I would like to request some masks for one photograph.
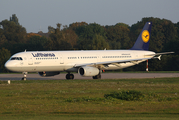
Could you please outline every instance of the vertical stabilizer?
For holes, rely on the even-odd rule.
[[[146,23],[141,32],[136,41],[134,45],[131,49],[132,50],[148,50],[149,46],[150,39],[151,31],[152,22],[146,22]]]

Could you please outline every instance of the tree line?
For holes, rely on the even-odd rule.
[[[113,49],[129,49],[132,47],[141,31],[146,22],[150,21],[154,24],[152,26],[149,50],[157,52],[173,51],[176,53],[172,54],[163,56],[161,61],[156,60],[158,59],[149,60],[149,70],[154,71],[175,71],[179,70],[179,64],[178,66],[179,58],[179,46],[178,48],[179,42],[179,23],[173,23],[169,20],[150,17],[146,18],[142,18],[142,20],[130,26],[124,23],[118,23],[114,25],[107,26],[102,26],[96,23],[92,23],[80,22],[73,23],[68,26],[67,25],[63,26],[58,22],[56,28],[49,26],[48,29],[48,33],[27,33],[26,29],[18,22],[17,15],[13,14],[8,21],[7,19],[0,22],[0,72],[8,72],[4,67],[4,63],[10,58],[10,56],[18,52],[21,52],[25,50],[30,51],[39,51],[62,50],[99,50],[108,49],[106,50]],[[136,66],[124,69],[124,71],[132,70],[142,71],[146,68],[145,62]]]

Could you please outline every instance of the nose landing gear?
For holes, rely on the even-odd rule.
[[[27,79],[26,80],[27,74],[27,72],[23,72],[23,77],[24,78],[20,79],[26,81]]]

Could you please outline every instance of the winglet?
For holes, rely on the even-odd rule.
[[[131,49],[132,50],[148,50],[149,46],[150,38],[151,33],[150,35],[151,32],[152,22],[146,22],[146,23],[141,32],[136,41],[134,45]]]

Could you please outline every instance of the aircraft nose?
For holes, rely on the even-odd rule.
[[[17,66],[16,63],[15,63],[11,61],[7,61],[4,66],[7,70],[14,71],[14,70]]]
[[[4,66],[5,68],[9,70],[9,69],[12,65],[11,66],[10,62],[7,61]]]

